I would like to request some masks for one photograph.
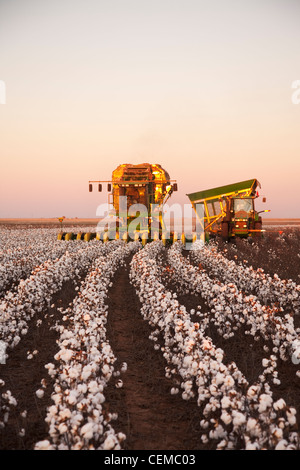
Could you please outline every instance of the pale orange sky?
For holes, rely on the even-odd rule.
[[[300,4],[299,0],[257,0],[253,1],[223,0],[157,0],[147,1],[56,0],[45,2],[34,0],[0,0],[0,79],[6,84],[6,104],[0,104],[0,217],[95,217],[98,204],[107,201],[107,194],[88,193],[88,180],[93,179],[110,179],[113,169],[121,163],[160,163],[178,183],[179,190],[169,202],[189,203],[186,193],[256,177],[262,184],[261,194],[267,196],[267,208],[271,209],[270,217],[300,217],[299,203],[300,147],[300,106],[292,103],[292,82],[300,79],[299,28]]]

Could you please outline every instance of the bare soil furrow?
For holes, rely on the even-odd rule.
[[[112,382],[106,393],[107,405],[112,411],[117,412],[119,417],[114,427],[123,432],[127,435],[125,448],[132,450],[192,450],[205,448],[200,439],[201,433],[199,424],[200,418],[200,410],[195,401],[186,402],[178,395],[171,395],[170,391],[173,384],[165,375],[165,368],[166,364],[161,351],[154,350],[153,343],[149,338],[151,328],[141,315],[140,310],[141,305],[133,287],[129,282],[128,269],[122,269],[116,275],[108,299],[109,311],[108,316],[107,335],[118,361],[115,367],[120,368],[124,361],[128,364],[127,372],[120,374],[124,384],[122,388],[116,388]],[[116,383],[121,377],[115,377]]]
[[[9,389],[17,402],[17,407],[11,407],[8,421],[4,429],[0,430],[0,449],[5,450],[23,450],[33,449],[36,442],[47,437],[48,429],[45,422],[46,410],[51,403],[52,385],[44,365],[53,361],[58,349],[56,341],[58,337],[58,333],[53,327],[57,321],[62,322],[61,314],[58,308],[66,308],[73,299],[77,293],[73,281],[66,281],[59,292],[53,295],[52,302],[55,306],[36,315],[28,324],[28,332],[14,349],[8,352],[9,356],[5,364],[0,365],[0,378],[6,383],[0,390],[0,394]],[[35,392],[42,387],[45,395],[39,399]],[[41,384],[41,380],[45,380],[45,389]]]

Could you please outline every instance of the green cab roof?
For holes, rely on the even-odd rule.
[[[255,192],[256,188],[260,185],[257,179],[252,179],[244,181],[214,188],[192,193],[187,194],[187,195],[192,203],[201,202],[208,199],[217,199],[223,196],[227,196],[247,192],[249,192],[249,195]]]

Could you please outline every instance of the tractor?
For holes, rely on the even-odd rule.
[[[270,212],[266,210],[258,212],[255,209],[255,199],[259,197],[258,190],[261,186],[257,179],[249,180],[197,192],[193,193],[187,194],[197,215],[200,211],[196,209],[198,204],[203,205],[204,211],[204,218],[200,222],[203,226],[206,240],[220,235],[225,242],[235,238],[255,238],[262,237],[263,233],[261,212]],[[266,202],[265,197],[262,202]]]

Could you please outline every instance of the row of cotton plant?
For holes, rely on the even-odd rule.
[[[70,280],[76,281],[81,278],[81,274],[88,270],[92,262],[101,255],[104,255],[118,247],[117,243],[107,244],[93,242],[88,244],[76,241],[69,244],[68,250],[66,254],[60,258],[52,262],[48,261],[40,266],[37,267],[29,278],[21,282],[17,291],[13,293],[8,293],[0,303],[0,342],[1,362],[5,364],[8,356],[8,348],[12,349],[19,343],[23,335],[27,334],[28,328],[28,322],[34,317],[35,313],[45,311],[50,304],[52,295],[60,289],[65,281]],[[16,405],[16,401],[11,399],[11,394],[10,390],[3,388],[8,385],[0,380],[0,385],[3,389],[0,399],[0,427],[5,426],[11,413],[11,407]],[[10,399],[7,403],[7,396]]]
[[[53,233],[44,231],[30,230],[4,230],[2,229],[0,233],[0,294],[2,293],[14,283],[29,276],[33,268],[48,260],[53,260],[63,255],[68,248],[67,245],[56,240]]]
[[[49,439],[37,443],[35,449],[59,450],[112,449],[119,450],[126,436],[122,433],[116,433],[111,424],[112,420],[116,418],[115,414],[110,412],[103,413],[103,404],[105,400],[105,388],[114,373],[114,363],[116,358],[106,337],[107,306],[106,301],[107,291],[116,270],[122,267],[128,255],[138,250],[141,245],[137,242],[132,242],[128,244],[113,241],[105,245],[118,247],[105,256],[97,259],[82,285],[78,295],[74,300],[72,306],[63,312],[66,325],[60,325],[56,328],[61,333],[58,342],[59,350],[55,357],[56,365],[51,363],[46,365],[48,372],[55,382],[52,397],[54,404],[48,408],[46,420],[49,427]]]
[[[234,282],[240,290],[247,292],[253,292],[266,303],[270,303],[275,302],[283,308],[289,308],[296,314],[300,314],[300,286],[290,279],[280,279],[276,273],[273,277],[260,268],[255,270],[252,266],[245,266],[237,264],[234,260],[229,260],[218,251],[217,247],[213,245],[207,246],[198,241],[192,245],[191,258],[194,263],[200,263],[205,268],[209,270],[210,275],[222,278],[223,282]]]
[[[218,328],[218,332],[226,339],[234,335],[235,331],[243,325],[247,328],[246,333],[252,335],[256,339],[263,337],[265,341],[272,340],[274,354],[279,353],[282,360],[291,360],[296,364],[300,362],[300,352],[299,333],[294,324],[293,316],[288,314],[281,316],[279,309],[275,306],[262,305],[258,298],[253,295],[244,295],[233,282],[225,283],[210,277],[204,270],[192,265],[187,259],[182,256],[182,243],[177,241],[168,252],[168,260],[173,270],[173,278],[178,286],[186,293],[200,294],[210,308],[210,322],[214,316],[214,323]]]
[[[182,390],[182,398],[187,400],[196,395],[199,407],[199,419],[203,432],[202,439],[204,443],[215,441],[218,449],[233,449],[237,448],[254,449],[280,449],[284,448],[295,449],[299,447],[298,434],[292,431],[295,421],[295,410],[288,407],[282,398],[274,402],[271,391],[266,381],[250,386],[235,364],[225,365],[223,361],[224,351],[215,346],[200,324],[192,321],[188,312],[176,299],[176,295],[168,291],[161,282],[160,269],[157,259],[162,255],[164,248],[159,240],[148,245],[134,256],[131,265],[130,277],[142,304],[141,313],[154,329],[151,337],[156,343],[163,342],[160,347],[167,362],[166,375],[175,379],[175,385],[170,393],[179,393],[179,383]]]
[[[60,290],[65,281],[79,279],[82,272],[86,271],[93,260],[101,254],[106,252],[108,245],[94,241],[88,244],[82,241],[69,242],[68,247],[64,255],[54,260],[48,260],[35,268],[30,276],[24,280],[21,280],[16,290],[7,292],[4,298],[0,300],[0,336],[1,344],[5,344],[7,349],[15,347],[28,330],[28,322],[37,312],[41,312],[46,308],[50,306],[52,295],[56,292]]]

